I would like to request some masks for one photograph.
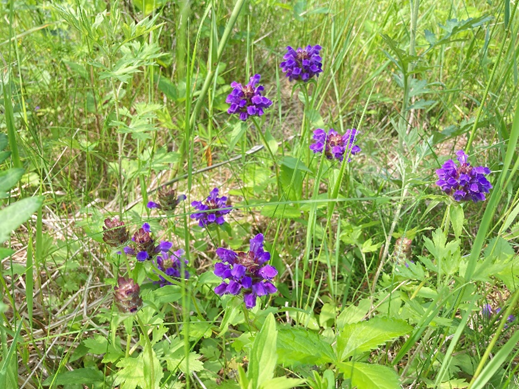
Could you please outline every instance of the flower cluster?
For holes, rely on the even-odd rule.
[[[491,305],[489,304],[484,304],[482,307],[481,312],[482,316],[487,319],[491,319],[494,315],[499,315],[501,311],[501,308],[499,307],[495,310],[495,314],[494,312]],[[516,317],[512,314],[507,317],[507,325],[504,327],[507,328],[509,324],[515,321]]]
[[[201,212],[191,214],[191,218],[196,219],[198,222],[200,227],[205,227],[210,224],[215,223],[222,225],[225,221],[223,216],[231,212],[232,207],[227,205],[228,200],[226,196],[218,197],[219,192],[219,188],[214,188],[210,193],[210,194],[205,201],[194,201],[191,205]]]
[[[296,50],[289,46],[287,48],[287,52],[284,56],[285,61],[281,62],[280,66],[282,70],[291,81],[296,80],[300,80],[306,82],[315,76],[318,76],[322,71],[322,59],[319,54],[321,46],[317,45],[313,46],[309,45],[305,48],[299,48]]]
[[[189,263],[184,257],[184,250],[180,249],[170,254],[166,252],[162,252],[156,259],[157,264],[157,268],[168,276],[172,278],[181,278],[181,273],[182,265],[181,261],[184,261],[185,266]],[[171,282],[167,281],[163,276],[159,274],[160,282],[161,287],[167,285],[171,285]],[[186,269],[184,272],[184,278],[187,279],[189,278],[189,273]]]
[[[256,304],[256,297],[275,293],[277,290],[271,281],[277,275],[277,271],[273,266],[265,264],[270,260],[270,253],[263,250],[263,243],[264,237],[261,233],[250,240],[250,251],[246,253],[244,252],[235,252],[231,250],[223,248],[218,248],[216,252],[222,262],[218,262],[215,266],[214,274],[223,279],[222,283],[214,289],[218,295],[228,294],[237,295],[244,291],[243,299],[247,308],[253,308]]]
[[[324,152],[328,159],[335,159],[342,161],[345,155],[348,157],[348,162],[352,161],[348,156],[358,154],[361,150],[359,146],[354,144],[356,140],[357,130],[353,129],[348,129],[344,135],[338,134],[334,129],[330,129],[327,134],[323,129],[315,129],[313,137],[315,143],[310,145],[310,149],[315,153],[320,153]]]
[[[457,201],[466,201],[471,200],[474,202],[485,201],[485,193],[489,192],[492,186],[485,176],[490,173],[490,168],[481,166],[479,167],[472,167],[468,161],[467,155],[461,150],[456,153],[460,165],[458,166],[453,160],[449,160],[444,163],[441,169],[436,170],[439,179],[436,183],[444,192],[450,195]]]
[[[129,234],[124,222],[119,220],[116,218],[112,219],[108,218],[104,220],[103,233],[103,241],[107,244],[111,246],[116,247],[120,246],[125,243],[129,240]]]
[[[144,223],[142,227],[132,236],[132,245],[124,247],[124,252],[129,255],[135,255],[138,261],[144,261],[150,259],[159,252],[166,252],[170,250],[172,246],[172,242],[162,241],[156,246],[148,223]]]
[[[165,211],[173,211],[178,205],[181,201],[186,200],[186,196],[184,194],[177,196],[175,188],[169,190],[165,189],[160,191],[159,189],[158,202],[149,201],[147,205],[148,208],[153,209],[155,208],[164,210]]]
[[[135,313],[142,305],[142,300],[140,296],[140,289],[139,285],[134,282],[131,278],[125,277],[118,277],[118,284],[114,290],[114,296],[115,302],[120,311],[126,313]]]
[[[263,116],[264,110],[272,105],[272,101],[261,95],[265,88],[262,86],[256,86],[261,77],[258,73],[250,78],[250,82],[244,86],[237,82],[231,82],[232,91],[227,97],[226,102],[230,104],[228,111],[229,114],[239,114],[241,120],[244,121],[250,116]]]

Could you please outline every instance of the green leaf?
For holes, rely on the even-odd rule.
[[[336,365],[345,377],[351,379],[351,386],[360,389],[371,389],[375,388],[380,389],[399,389],[401,388],[399,380],[395,371],[385,366],[373,365],[357,362],[343,362]]]
[[[194,352],[190,352],[188,356],[188,360],[186,360],[184,346],[184,342],[178,338],[173,340],[173,341],[164,354],[166,359],[168,371],[173,374],[178,369],[187,374],[188,370],[188,364],[189,366],[189,371],[193,371],[198,372],[204,369],[203,362],[199,361],[200,355]]]
[[[8,143],[8,138],[6,134],[2,133],[0,133],[0,150],[4,150]]]
[[[337,318],[337,328],[342,329],[345,325],[354,323],[359,322],[363,319],[371,308],[371,299],[362,299],[357,306],[353,305],[346,307]]]
[[[280,162],[280,164],[285,166],[293,170],[301,170],[309,173],[313,173],[312,172],[304,163],[304,162],[299,159],[289,156],[284,156]]]
[[[11,152],[9,151],[3,151],[1,152],[0,153],[0,163],[4,162],[11,154]],[[2,134],[0,134],[0,135],[4,135]]]
[[[315,332],[307,329],[295,328],[286,328],[279,331],[278,335],[277,346],[280,363],[290,366],[302,364],[317,365],[331,362],[336,360],[332,347],[321,337]]]
[[[1,244],[8,240],[11,232],[18,228],[23,223],[27,221],[34,212],[36,212],[43,202],[43,197],[38,197],[26,198],[14,203],[0,211],[0,244]]]
[[[133,2],[134,6],[140,10],[146,15],[150,14],[152,12],[156,9],[166,4],[169,0],[133,0]]]
[[[266,382],[262,385],[261,384],[260,389],[290,389],[303,384],[305,383],[305,380],[282,377],[278,377],[273,379]]]
[[[97,335],[92,338],[86,339],[83,343],[89,350],[90,353],[95,354],[103,354],[107,352],[108,348],[108,342],[107,338],[101,335]]]
[[[158,86],[159,90],[163,92],[166,97],[170,100],[175,101],[179,101],[179,92],[177,87],[168,79],[164,77],[160,77],[159,79]]]
[[[346,325],[339,335],[337,343],[337,354],[340,361],[344,361],[346,358],[369,351],[384,343],[404,335],[412,331],[412,327],[408,325],[405,321],[385,318],[376,318],[367,321]]]
[[[121,385],[119,389],[134,389],[138,386],[143,389],[155,389],[160,387],[160,381],[163,376],[163,369],[154,351],[147,342],[142,352],[137,358],[123,358],[116,366],[120,368],[116,375],[114,386]]]
[[[44,381],[43,385],[74,385],[100,384],[104,382],[104,377],[103,373],[99,370],[95,368],[79,368],[72,371],[68,371],[54,375],[49,377]]]
[[[449,208],[449,214],[454,233],[456,238],[459,238],[462,232],[463,225],[464,219],[464,215],[463,208],[458,204],[451,204]]]
[[[0,173],[0,193],[6,192],[16,185],[23,175],[26,169],[20,168],[13,168],[6,171]]]
[[[247,375],[252,384],[252,388],[258,388],[265,383],[273,378],[277,360],[276,346],[277,334],[275,318],[271,312],[267,317],[259,333],[256,337],[251,352],[248,373]]]
[[[234,126],[233,130],[230,135],[229,150],[233,150],[235,146],[243,137],[246,132],[247,128],[247,126],[243,123],[245,122],[240,121]]]

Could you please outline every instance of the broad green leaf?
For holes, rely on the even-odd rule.
[[[163,370],[159,360],[156,355],[154,350],[150,346],[147,342],[142,352],[137,358],[123,358],[116,366],[121,369],[117,372],[114,384],[114,386],[121,385],[119,389],[134,389],[137,387],[144,389],[153,389],[160,388],[160,382],[163,376]]]
[[[43,197],[32,197],[30,198],[26,198],[14,203],[0,211],[0,244],[8,240],[11,233],[23,223],[27,221],[34,212],[36,212],[43,202]]]
[[[304,162],[299,159],[290,156],[287,156],[283,157],[280,163],[280,164],[285,166],[293,170],[301,170],[309,173],[313,173],[312,172],[304,163]]]
[[[9,151],[1,151],[0,154],[0,163],[4,162],[11,154],[11,152]],[[4,135],[2,134],[0,134],[0,135]]]
[[[160,77],[159,79],[158,86],[159,90],[163,92],[166,97],[170,100],[175,101],[179,101],[179,92],[177,87],[168,79],[164,77]]]
[[[295,328],[289,328],[279,330],[277,344],[278,354],[280,363],[290,366],[303,364],[316,365],[332,362],[336,359],[331,345],[324,341],[324,339],[318,335],[318,333],[307,329]]]
[[[260,386],[273,378],[277,360],[276,346],[277,334],[275,318],[272,314],[269,314],[255,340],[251,351],[248,374],[248,378],[251,382],[253,388],[259,388]]]
[[[266,382],[262,385],[261,384],[260,389],[290,389],[296,387],[305,383],[305,380],[282,377],[278,377],[273,379]]]
[[[338,369],[343,373],[345,377],[351,379],[351,386],[360,389],[400,389],[401,387],[398,377],[394,370],[388,367],[379,365],[374,365],[358,362],[342,362],[337,365]]]
[[[16,185],[23,175],[26,169],[20,168],[13,168],[6,171],[0,173],[0,193],[6,192]]]
[[[464,221],[464,214],[463,209],[460,204],[451,204],[449,208],[449,213],[450,219],[453,229],[456,238],[457,238],[461,235]]]
[[[43,385],[53,385],[54,388],[57,385],[74,385],[102,384],[104,381],[104,374],[99,370],[95,368],[79,368],[72,371],[68,371],[54,375],[49,377],[44,381]]]
[[[337,354],[340,361],[344,361],[346,358],[369,351],[384,343],[404,335],[412,331],[412,327],[408,325],[405,321],[385,318],[378,318],[376,317],[370,320],[354,324],[346,325],[339,335],[337,343]]]
[[[184,342],[178,338],[174,339],[172,343],[167,345],[169,347],[164,354],[167,364],[168,371],[172,373],[179,369],[186,374],[188,371],[188,364],[189,366],[189,371],[193,371],[197,372],[203,370],[203,362],[199,361],[200,356],[194,352],[190,352],[188,357],[188,361],[186,361],[184,346]]]
[[[230,135],[229,150],[233,150],[236,144],[242,139],[245,134],[247,130],[247,126],[241,121],[239,121],[234,127]]]
[[[133,0],[133,2],[134,6],[140,10],[146,15],[150,14],[152,12],[156,9],[166,4],[166,3],[171,0]]]
[[[107,352],[108,348],[108,339],[105,337],[101,335],[97,335],[92,338],[87,339],[83,342],[86,347],[88,348],[90,353],[95,354],[103,354]]]

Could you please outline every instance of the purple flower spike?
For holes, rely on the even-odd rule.
[[[264,110],[272,105],[272,101],[261,95],[265,88],[262,86],[256,86],[261,77],[258,73],[250,78],[250,82],[244,86],[240,83],[234,82],[231,83],[232,91],[227,97],[226,102],[231,105],[228,110],[228,114],[239,114],[241,120],[246,121],[249,116],[261,116],[264,114]]]
[[[203,228],[210,224],[214,223],[221,225],[225,223],[224,215],[231,213],[232,207],[227,204],[228,199],[226,196],[218,197],[219,192],[219,188],[214,188],[210,193],[210,194],[205,201],[194,201],[191,205],[201,212],[198,212],[191,214],[191,218],[195,219],[199,222],[199,226]]]
[[[123,251],[128,255],[135,256],[138,261],[145,261],[153,258],[157,253],[169,251],[172,247],[172,243],[165,241],[161,241],[157,246],[151,234],[151,229],[149,223],[144,223],[142,227],[135,233],[131,239],[131,245],[123,248]]]
[[[264,251],[263,245],[264,237],[261,233],[250,240],[250,251],[246,253],[244,252],[236,252],[223,248],[218,248],[216,252],[222,261],[216,263],[214,273],[224,281],[215,289],[215,293],[219,295],[228,294],[237,295],[244,291],[243,297],[245,304],[248,309],[253,308],[256,304],[256,297],[276,293],[277,289],[271,282],[273,278],[277,276],[278,272],[273,266],[264,264],[270,260],[270,253]],[[228,284],[225,280],[229,280]]]
[[[164,252],[160,253],[156,260],[157,268],[159,269],[168,276],[172,278],[177,278],[177,279],[181,277],[181,270],[182,266],[181,261],[184,261],[185,266],[189,263],[184,257],[184,250],[180,249],[171,254]],[[167,285],[171,285],[172,283],[168,281],[161,275],[159,275],[160,280],[159,282],[161,287]],[[189,273],[186,269],[184,272],[184,278],[187,279],[189,278]]]
[[[310,145],[310,149],[315,153],[320,153],[324,152],[327,158],[331,160],[336,159],[342,161],[345,155],[348,157],[348,162],[351,162],[350,156],[359,153],[361,150],[359,146],[354,145],[358,131],[354,129],[348,129],[344,135],[338,134],[334,129],[330,129],[327,134],[323,129],[315,129],[313,137],[315,143]]]
[[[461,150],[456,153],[459,164],[459,167],[453,160],[449,160],[444,163],[441,169],[436,170],[438,177],[437,185],[447,194],[451,195],[457,201],[466,201],[471,200],[474,202],[485,201],[485,193],[489,193],[492,186],[485,176],[490,174],[490,169],[486,167],[472,167],[468,161],[467,155]]]
[[[322,59],[319,54],[322,47],[318,45],[313,46],[309,45],[305,48],[299,48],[296,50],[289,46],[287,48],[287,52],[284,56],[285,61],[279,65],[290,81],[301,81],[306,82],[315,76],[317,77],[322,71]]]

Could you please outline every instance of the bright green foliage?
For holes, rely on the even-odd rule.
[[[412,327],[408,325],[405,321],[376,317],[368,321],[346,325],[340,333],[337,339],[337,355],[339,361],[343,361],[348,358],[353,357],[376,348],[383,343],[391,341],[412,331]]]
[[[156,355],[154,350],[148,345],[146,345],[141,353],[135,358],[124,358],[116,365],[120,369],[116,375],[114,385],[121,385],[121,389],[134,389],[138,387],[145,389],[151,389],[160,388],[160,381],[164,375],[163,370],[159,360]]]
[[[352,386],[356,387],[359,389],[370,389],[374,388],[383,389],[397,389],[401,387],[398,377],[395,371],[390,368],[385,366],[375,365],[359,362],[342,362],[337,365],[339,369],[351,382]]]

